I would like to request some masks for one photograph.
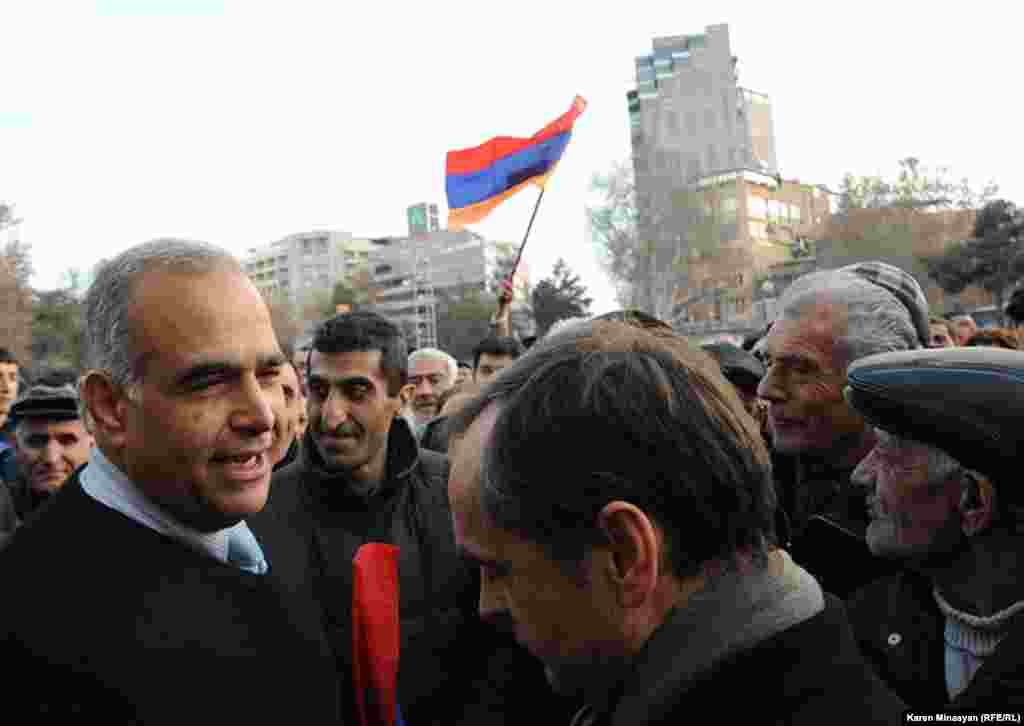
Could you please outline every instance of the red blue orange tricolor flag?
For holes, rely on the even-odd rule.
[[[477,147],[448,152],[446,160],[446,188],[449,208],[448,227],[453,230],[481,221],[498,205],[531,183],[542,188],[562,156],[571,137],[574,123],[586,107],[586,101],[581,96],[576,96],[569,110],[529,138],[495,137]]]
[[[361,546],[353,559],[353,592],[352,613],[353,647],[353,679],[360,726],[403,726],[397,696],[397,676],[399,661],[400,638],[398,564],[399,550],[396,546],[378,543],[368,543]]]

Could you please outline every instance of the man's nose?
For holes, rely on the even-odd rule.
[[[43,448],[42,452],[41,461],[51,468],[56,467],[59,463],[63,453],[63,448],[59,443],[54,440],[50,440]]]
[[[855,468],[850,476],[850,480],[853,485],[869,490],[873,490],[875,485],[877,462],[873,449]]]
[[[428,379],[424,378],[417,382],[415,391],[416,395],[433,395],[433,386]]]
[[[756,391],[757,396],[762,399],[772,402],[780,402],[786,400],[786,392],[779,379],[779,374],[774,372],[770,367],[758,384]]]
[[[321,418],[328,428],[333,429],[345,422],[348,418],[349,411],[347,402],[341,394],[332,389],[323,404],[321,412]]]
[[[243,383],[238,401],[234,422],[237,428],[250,430],[261,434],[271,430],[275,422],[274,402],[271,396],[265,391],[256,377],[252,376]]]

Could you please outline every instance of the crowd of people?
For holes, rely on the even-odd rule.
[[[409,351],[399,328],[375,312],[347,312],[323,321],[295,350],[275,338],[268,309],[232,254],[205,243],[161,239],[133,247],[105,265],[85,296],[87,369],[47,372],[29,383],[14,356],[0,349],[0,575],[0,651],[14,708],[55,724],[95,716],[111,723],[268,722],[375,724],[511,724],[534,718],[577,726],[668,724],[710,713],[765,724],[899,724],[906,714],[1023,712],[1024,504],[1015,476],[1024,430],[1024,358],[1016,329],[979,329],[969,317],[934,318],[914,277],[878,261],[804,275],[785,289],[773,324],[739,344],[692,345],[664,322],[634,310],[562,322],[540,339],[520,340],[509,328],[510,288],[503,290],[489,335],[465,362],[432,347]]]

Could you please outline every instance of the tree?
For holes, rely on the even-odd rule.
[[[511,334],[521,337],[531,334],[534,326],[531,302],[532,294],[532,287],[527,277],[518,274],[513,280],[513,299],[510,318]],[[488,291],[497,300],[502,290],[502,285],[512,274],[519,248],[518,244],[507,242],[495,242],[497,250],[496,263],[487,286]]]
[[[495,311],[496,299],[491,295],[484,295],[477,287],[466,285],[455,291],[436,290],[436,320],[437,346],[460,360],[472,358],[472,349],[491,333],[490,320]]]
[[[37,365],[48,367],[67,367],[80,371],[84,365],[84,320],[82,304],[76,291],[71,287],[49,291],[39,291],[35,293],[32,312],[32,336],[31,349],[32,357]]]
[[[551,276],[540,281],[534,288],[532,296],[532,303],[537,326],[537,334],[542,337],[556,321],[567,318],[580,317],[587,315],[593,300],[586,296],[586,289],[580,282],[580,277],[573,274],[564,259],[559,258],[554,265]]]
[[[998,192],[998,185],[991,181],[979,189],[973,188],[966,177],[954,182],[949,167],[939,167],[932,173],[915,157],[906,157],[898,162],[899,170],[894,181],[889,181],[877,176],[861,176],[845,175],[840,186],[839,212],[844,213],[851,209],[866,208],[902,207],[910,209],[943,208],[976,209],[993,199]]]
[[[17,225],[21,222],[21,219],[14,217],[14,205],[6,202],[0,201],[0,232],[4,231]]]
[[[691,262],[716,253],[722,241],[722,223],[719,194],[716,189],[703,190],[674,182],[670,176],[648,174],[640,186],[630,164],[615,164],[607,175],[594,175],[590,189],[602,195],[601,203],[585,208],[593,240],[603,265],[616,286],[618,302],[624,307],[639,308],[661,319],[671,319],[677,299],[690,287]]]
[[[995,200],[985,205],[977,215],[971,239],[949,245],[943,255],[923,258],[922,263],[928,268],[928,273],[945,292],[958,294],[970,285],[978,285],[993,294],[1001,321],[1004,314],[1004,301],[1009,290],[1024,273],[1024,210],[1018,209],[1014,203],[1006,200]]]
[[[32,302],[29,284],[32,273],[30,246],[9,235],[0,255],[0,345],[11,350],[19,360],[27,364],[31,363],[30,352],[32,336]],[[22,221],[14,216],[13,205],[0,201],[0,232],[9,231]]]
[[[272,326],[279,345],[284,346],[288,345],[304,332],[302,322],[295,313],[295,308],[285,293],[277,292],[262,292],[270,314]]]
[[[355,272],[348,277],[337,281],[334,286],[330,301],[331,307],[328,312],[333,315],[337,305],[349,305],[353,311],[363,306],[371,303],[373,298],[371,291],[370,279],[368,267]]]

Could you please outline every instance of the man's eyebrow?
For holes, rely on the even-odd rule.
[[[332,380],[321,374],[315,373],[311,373],[309,377],[310,382],[325,383],[336,386],[343,387],[365,386],[369,387],[373,387],[373,381],[365,376],[354,376],[337,378]]]
[[[238,360],[216,359],[199,361],[182,372],[176,379],[177,385],[186,385],[197,380],[213,375],[237,373],[243,369],[243,365]],[[260,356],[256,361],[256,370],[262,370],[283,366],[286,361],[283,355],[279,353]]]
[[[770,351],[766,351],[768,355],[774,362],[778,362],[787,365],[804,365],[817,366],[817,362],[813,358],[795,353],[782,353],[774,356]]]

